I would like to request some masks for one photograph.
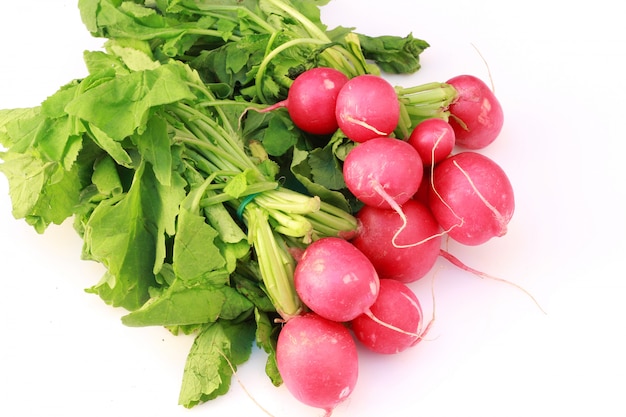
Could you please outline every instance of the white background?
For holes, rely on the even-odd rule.
[[[441,262],[436,265],[436,320],[429,340],[400,355],[382,357],[362,352],[359,384],[350,399],[335,410],[333,416],[431,416],[473,415],[506,417],[572,415],[626,416],[625,306],[626,208],[626,173],[623,161],[626,84],[625,3],[606,0],[579,2],[529,0],[515,3],[495,1],[376,1],[334,0],[322,10],[327,25],[353,26],[363,33],[404,35],[410,32],[432,44],[422,57],[423,69],[412,77],[392,77],[394,83],[409,86],[469,73],[489,81],[488,63],[496,93],[504,106],[506,121],[500,139],[483,151],[506,169],[516,192],[517,209],[506,236],[479,247],[466,248],[451,244],[450,250],[472,266],[523,286],[536,297],[548,314],[543,314],[522,292],[504,284],[476,278]],[[237,373],[249,396],[235,380],[229,395],[189,411],[177,405],[181,376],[191,337],[173,337],[161,328],[125,328],[118,319],[125,313],[110,307],[82,290],[98,282],[102,271],[98,265],[79,260],[81,243],[68,223],[38,235],[22,221],[12,219],[6,178],[0,180],[0,416],[191,416],[266,416],[250,396],[276,417],[321,416],[323,412],[298,404],[284,388],[274,388],[263,373],[265,356],[258,352]],[[75,2],[57,0],[4,1],[0,6],[0,108],[29,107],[37,105],[64,83],[85,75],[81,51],[99,48],[102,42],[91,38],[81,23]],[[412,285],[428,314],[432,311],[429,278]]]

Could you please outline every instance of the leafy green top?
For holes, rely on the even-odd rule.
[[[294,78],[309,67],[331,66],[352,76],[383,71],[408,73],[419,69],[419,55],[429,44],[412,37],[368,37],[343,26],[329,30],[320,20],[320,8],[329,0],[79,0],[80,15],[89,33],[106,39],[103,51],[85,51],[84,59],[89,75],[66,84],[36,108],[0,110],[0,142],[2,146],[0,172],[8,177],[14,217],[26,219],[39,233],[70,218],[84,242],[82,257],[102,263],[107,269],[100,282],[88,289],[109,304],[129,310],[122,320],[128,326],[164,326],[174,333],[197,334],[185,368],[179,402],[188,408],[227,392],[235,367],[248,359],[254,341],[268,353],[266,372],[276,386],[282,382],[275,363],[275,341],[281,321],[299,313],[304,308],[293,288],[294,253],[321,236],[349,236],[358,226],[351,213],[359,206],[342,181],[341,163],[353,145],[340,131],[328,138],[311,137],[295,127],[285,111],[262,113],[251,111],[284,98]],[[397,90],[406,112],[402,129],[406,130],[414,118],[438,116],[450,94],[440,94],[446,87],[435,83],[425,88]]]

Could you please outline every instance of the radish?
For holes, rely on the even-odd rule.
[[[455,134],[454,130],[450,124],[444,120],[439,118],[431,118],[420,122],[412,131],[408,139],[408,143],[412,145],[418,152],[424,165],[429,166],[437,163],[449,156],[453,149],[455,144]]]
[[[328,320],[314,313],[307,313],[292,318],[286,322],[279,334],[276,349],[277,367],[286,387],[296,399],[303,403],[326,411],[325,416],[330,416],[334,408],[348,397],[354,389],[358,376],[358,355],[355,341],[347,328],[342,324]]]
[[[360,315],[351,322],[352,329],[357,339],[371,351],[384,354],[394,354],[403,351],[419,342],[421,338],[419,334],[423,320],[422,310],[419,302],[413,291],[406,285],[399,281],[391,279],[381,279],[379,296],[370,309],[372,314],[379,319],[390,325],[408,333],[402,333],[379,323],[366,314]]]
[[[355,247],[367,256],[376,269],[379,277],[390,278],[406,283],[415,281],[423,277],[431,270],[439,255],[442,236],[439,225],[430,211],[424,204],[414,200],[409,200],[401,207],[406,217],[406,224],[394,210],[364,206],[356,215],[360,225],[357,236],[351,240]]]
[[[456,89],[457,97],[449,107],[450,117],[449,122],[455,131],[457,144],[468,149],[482,149],[494,141],[501,131],[504,119],[501,105],[491,89],[479,78],[469,75],[461,75],[446,81]]]
[[[423,164],[417,151],[406,142],[393,138],[379,137],[360,144],[352,149],[344,160],[343,173],[347,188],[358,199],[365,204],[371,206],[389,208],[402,204],[411,198],[419,188],[423,174]]]
[[[420,202],[428,206],[429,204],[429,196],[431,184],[431,172],[430,172],[433,168],[433,166],[428,167],[430,168],[424,170],[422,180],[417,192],[415,194],[412,199]]]
[[[407,219],[400,206],[410,199],[419,189],[423,175],[423,164],[418,152],[408,143],[398,139],[381,137],[360,144],[350,151],[344,161],[343,174],[347,188],[358,199],[366,205],[374,207],[391,208],[399,215],[404,224],[396,233],[397,236],[406,225]],[[395,246],[395,235],[392,242]]]
[[[339,128],[335,116],[336,101],[340,90],[348,81],[348,77],[336,69],[324,67],[316,67],[308,70],[299,75],[291,85],[286,99],[262,110],[259,112],[268,112],[280,108],[286,108],[293,123],[302,130],[311,134],[322,135],[332,134]]]
[[[431,211],[443,229],[447,231],[451,238],[465,245],[479,245],[494,237],[506,235],[508,224],[514,212],[514,196],[512,186],[506,174],[499,165],[484,155],[475,152],[467,151],[452,156],[439,163],[432,172],[429,200]]]
[[[379,289],[379,277],[374,267],[367,257],[353,245],[344,239],[332,237],[327,237],[315,241],[306,248],[294,272],[294,282],[296,291],[306,306],[319,315],[327,319],[339,322],[348,322],[369,309],[376,299]]]
[[[400,106],[397,94],[393,86],[380,76],[369,74],[363,74],[355,77],[348,81],[338,93],[336,105],[336,120],[341,131],[350,139],[356,142],[363,142],[378,137],[390,135],[398,125],[400,116]]]

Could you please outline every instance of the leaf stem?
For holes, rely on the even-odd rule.
[[[265,0],[267,1],[275,6],[285,12],[295,20],[299,22],[302,27],[308,32],[311,37],[314,37],[326,43],[330,43],[331,41],[327,34],[317,26],[309,19],[297,10],[290,6],[286,3],[280,0]]]
[[[276,235],[269,223],[267,212],[255,204],[250,203],[244,212],[244,218],[248,225],[249,239],[254,247],[257,255],[260,272],[267,294],[283,319],[287,320],[299,314],[304,307],[296,292],[293,277],[296,262],[283,245],[279,244],[280,237]]]
[[[261,101],[268,104],[268,100],[263,91],[263,78],[266,74],[267,68],[272,59],[285,50],[297,45],[305,44],[324,45],[329,42],[311,38],[296,38],[282,44],[268,52],[258,67],[255,77],[255,86],[256,92]],[[269,45],[271,45],[272,38]]]

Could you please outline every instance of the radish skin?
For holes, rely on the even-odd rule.
[[[308,70],[299,75],[292,84],[289,90],[287,99],[258,111],[264,113],[281,108],[286,108],[292,121],[297,127],[306,132],[317,135],[331,135],[339,128],[335,115],[336,102],[339,92],[349,79],[346,75],[336,69],[324,67],[317,67]]]
[[[433,169],[433,165],[424,170],[422,180],[417,192],[415,194],[412,199],[420,202],[429,207],[429,198],[431,183],[431,172]]]
[[[341,238],[327,237],[315,241],[306,248],[294,271],[294,281],[296,292],[307,307],[319,315],[327,319],[339,322],[348,322],[369,309],[376,299],[379,291],[379,277],[374,267],[369,259],[351,243]]]
[[[406,142],[393,138],[379,137],[360,144],[349,152],[344,162],[343,173],[347,188],[364,204],[375,207],[392,208],[394,204],[401,205],[408,200],[418,191],[423,175],[423,164],[418,152]]]
[[[331,68],[320,67],[308,70],[296,78],[289,90],[287,108],[294,124],[303,130],[310,133],[320,135],[332,134],[339,128],[335,116],[336,101],[340,90],[348,81],[348,77],[339,71]]]
[[[356,236],[351,241],[361,252],[365,254],[375,267],[380,277],[391,278],[406,283],[417,281],[423,277],[431,270],[439,255],[439,250],[441,246],[442,234],[438,223],[430,211],[424,204],[414,200],[410,200],[401,206],[406,219],[406,225],[400,216],[393,210],[365,206],[356,215],[360,225]]]
[[[408,143],[414,147],[418,152],[423,162],[424,166],[429,166],[437,163],[449,156],[454,148],[456,139],[454,130],[450,124],[444,120],[439,118],[431,118],[423,121],[416,126],[411,133],[408,139]]]
[[[335,116],[339,127],[348,138],[356,142],[364,142],[377,137],[390,135],[397,127],[400,117],[400,106],[397,94],[392,85],[382,77],[370,74],[364,74],[353,78],[347,82],[339,92],[337,99]]]
[[[385,326],[374,320],[369,314],[363,314],[354,319],[350,324],[356,337],[365,347],[374,352],[384,354],[395,354],[403,351],[421,341],[420,333],[423,321],[423,313],[419,302],[415,294],[408,286],[401,282],[393,279],[380,279],[380,294],[370,310],[373,316],[385,323]],[[402,332],[389,328],[390,325],[403,331]]]
[[[433,169],[429,197],[430,209],[440,225],[452,239],[463,244],[473,246],[482,244],[494,237],[504,236],[507,231],[507,226],[513,215],[515,206],[513,188],[506,174],[499,165],[489,158],[476,152],[467,151],[453,155],[440,163]]]
[[[353,392],[358,378],[358,357],[356,344],[348,329],[344,325],[324,318],[314,313],[308,313],[295,317],[286,322],[279,334],[276,349],[277,366],[286,387],[295,398],[303,403],[326,411],[325,416],[330,416],[333,410]]]
[[[449,121],[454,130],[456,137],[456,144],[466,149],[475,150],[484,148],[493,142],[501,132],[504,121],[502,106],[490,88],[480,79],[471,75],[459,75],[448,80],[447,84],[451,85],[457,90],[457,96],[449,107],[450,116]]]

